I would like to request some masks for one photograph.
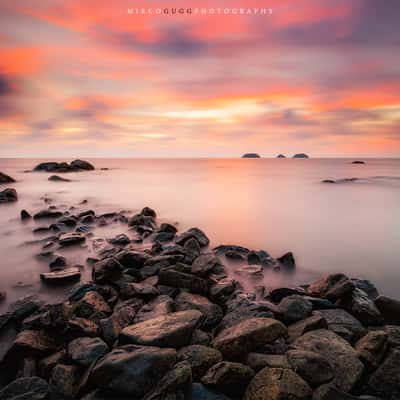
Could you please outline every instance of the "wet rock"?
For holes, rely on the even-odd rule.
[[[229,328],[223,330],[214,338],[213,346],[222,353],[224,357],[231,360],[237,359],[254,350],[259,346],[272,342],[278,338],[287,335],[287,328],[280,322],[270,318],[251,318],[243,321]]]
[[[159,232],[157,233],[156,233],[153,239],[153,240],[158,242],[163,243],[169,242],[173,240],[175,236],[175,233],[169,232]]]
[[[204,294],[208,294],[208,286],[207,281],[201,278],[191,274],[178,271],[174,267],[163,269],[159,271],[159,284],[174,287],[187,289],[193,293]]]
[[[73,339],[79,337],[83,337],[85,336],[90,337],[94,337],[99,336],[99,327],[96,323],[85,318],[71,318],[68,322],[67,326],[67,330],[66,334],[68,338]]]
[[[181,292],[175,299],[175,306],[177,311],[196,310],[200,311],[203,315],[200,325],[200,327],[206,330],[213,328],[222,320],[223,314],[221,307],[211,302],[205,297],[199,295],[186,292]]]
[[[328,329],[328,325],[325,319],[320,315],[313,315],[288,326],[288,330],[290,341],[293,341],[304,334],[310,331],[318,329]]]
[[[53,368],[50,379],[50,384],[54,392],[67,397],[74,397],[77,392],[78,388],[78,382],[80,375],[80,369],[78,366],[72,365],[63,364],[59,363]]]
[[[176,357],[176,351],[172,349],[163,349],[157,347],[128,345],[113,350],[97,362],[90,375],[89,380],[95,387],[110,390],[116,393],[125,393],[139,399],[151,390],[155,388],[160,379],[169,371],[175,363]]]
[[[78,280],[80,279],[81,275],[80,269],[77,267],[69,267],[71,268],[66,268],[64,269],[46,273],[41,273],[40,276],[41,280],[42,280],[47,283],[55,284],[59,284],[73,281]]]
[[[233,261],[243,261],[246,259],[244,255],[241,253],[236,251],[230,250],[229,250],[225,252],[225,257]]]
[[[132,343],[142,345],[178,348],[189,344],[193,331],[198,324],[202,317],[201,312],[194,310],[177,312],[158,317],[124,328],[120,334],[119,341],[121,344]]]
[[[400,370],[399,366],[400,362],[400,348],[395,348],[390,350],[384,361],[370,377],[367,384],[368,389],[371,390],[371,394],[383,397],[386,400],[396,400],[400,398]]]
[[[22,221],[27,220],[32,218],[31,214],[27,211],[28,210],[22,209],[20,215]]]
[[[360,160],[355,160],[354,162],[353,160],[351,164],[365,164],[365,162]]]
[[[245,360],[246,365],[247,365],[255,371],[257,372],[266,367],[275,368],[291,368],[286,355],[265,354],[261,353],[253,353],[248,354]]]
[[[57,175],[51,175],[48,179],[49,181],[58,182],[71,182],[71,180],[61,177]]]
[[[76,217],[72,216],[64,216],[57,220],[57,225],[62,224],[66,226],[71,228],[76,226],[77,225],[77,221]]]
[[[159,295],[158,289],[152,285],[140,282],[142,283],[127,283],[122,285],[120,289],[120,295],[122,299],[127,299],[133,297],[140,297],[146,299],[150,299],[155,297]]]
[[[290,324],[306,318],[310,315],[312,311],[312,307],[311,303],[302,296],[296,295],[292,295],[286,297],[282,299],[278,306],[279,318],[286,324]]]
[[[118,261],[123,267],[133,269],[142,269],[146,262],[150,257],[146,253],[135,251],[123,251],[119,253],[118,253],[116,257]]]
[[[343,274],[332,274],[317,281],[311,284],[307,289],[311,296],[321,297],[329,300],[334,301],[347,297],[351,295],[355,287],[354,283],[346,276]]]
[[[286,253],[282,256],[277,259],[281,265],[285,267],[286,269],[291,270],[295,269],[296,265],[294,257],[292,252],[287,252],[289,253]]]
[[[60,236],[59,241],[59,245],[64,247],[67,246],[75,245],[83,243],[86,239],[84,234],[78,232],[75,232],[71,233],[67,233]]]
[[[251,368],[240,363],[223,361],[211,366],[201,380],[202,383],[208,386],[215,387],[216,389],[225,393],[237,395],[244,392],[244,390],[255,374]]]
[[[360,359],[369,370],[373,370],[377,368],[380,364],[387,349],[388,335],[385,331],[372,331],[364,336],[356,343],[355,348]]]
[[[92,276],[95,282],[99,282],[99,283],[103,282],[112,281],[119,278],[121,274],[123,267],[114,257],[109,257],[104,259],[97,262],[93,265]]]
[[[9,308],[9,311],[12,316],[13,320],[20,322],[43,306],[44,303],[37,296],[33,295],[29,295],[22,298],[11,304]]]
[[[312,387],[317,387],[324,383],[328,382],[334,379],[334,372],[329,362],[324,357],[317,353],[308,351],[294,350],[287,353],[288,360],[293,369],[299,375]]]
[[[188,240],[192,238],[196,239],[200,246],[203,247],[208,246],[209,242],[208,238],[204,232],[198,228],[192,228],[188,230],[179,235],[176,239],[176,243],[179,245],[184,245]]]
[[[255,264],[258,265],[265,265],[269,264],[271,260],[269,254],[265,251],[262,250],[258,251],[250,251],[247,255],[247,261],[249,265]]]
[[[188,395],[190,400],[230,400],[230,398],[223,394],[205,386],[199,383],[193,383],[191,387],[190,391]]]
[[[206,346],[200,345],[189,345],[191,346],[184,347],[178,351],[177,359],[180,361],[187,361],[190,365],[192,369],[193,380],[199,380],[206,372],[210,367],[222,361],[222,357],[221,353],[217,350]]]
[[[45,219],[50,219],[59,218],[63,216],[62,212],[58,211],[48,210],[42,210],[35,214],[34,214],[33,218],[36,220]]]
[[[107,345],[104,341],[99,338],[81,337],[83,338],[78,338],[72,341],[68,344],[68,354],[71,359],[78,364],[84,366],[88,366],[100,357],[104,356],[109,350]]]
[[[375,304],[383,316],[385,320],[385,322],[389,324],[400,325],[400,301],[384,296],[380,296],[375,300]]]
[[[164,315],[168,314],[174,311],[175,307],[174,306],[174,300],[170,296],[166,295],[160,295],[146,304],[143,305],[135,316],[134,323],[138,323],[154,318]]]
[[[112,311],[104,299],[97,291],[91,291],[86,293],[82,299],[75,304],[74,308],[75,312],[78,317],[86,318],[90,318],[94,314],[106,316]]]
[[[2,389],[0,391],[0,400],[39,400],[46,399],[50,392],[50,387],[46,381],[38,377],[24,377],[15,380]]]
[[[14,180],[16,179],[14,179],[8,175],[1,172],[0,173],[0,184],[11,183],[17,182]]]
[[[184,257],[180,255],[159,255],[161,256],[150,257],[145,263],[144,267],[140,269],[140,278],[144,279],[157,274],[160,270],[177,263],[179,261]],[[167,287],[171,285],[165,284]],[[160,284],[164,284],[161,281]]]
[[[114,245],[124,246],[130,243],[131,241],[127,235],[125,234],[119,234],[113,238],[108,240],[109,242],[110,243]]]
[[[225,304],[235,290],[238,283],[234,280],[229,278],[224,279],[220,280],[210,287],[210,293],[209,293],[211,300],[220,305]]]
[[[334,381],[338,388],[346,392],[351,390],[359,380],[363,372],[363,365],[358,358],[355,350],[350,346],[348,342],[333,332],[329,330],[320,329],[309,332],[298,338],[294,343],[295,350],[309,351],[317,353],[328,361],[332,368],[335,376]]]
[[[67,264],[67,259],[63,256],[55,255],[55,258],[49,263],[49,267],[52,271],[52,269],[56,269],[61,267],[65,267]]]
[[[3,203],[14,202],[18,200],[18,196],[16,190],[12,188],[8,188],[0,192],[0,204]]]
[[[304,296],[308,293],[302,288],[280,287],[281,288],[276,288],[271,291],[268,296],[273,302],[278,303],[286,297],[293,295],[300,295]]]
[[[298,375],[290,369],[270,368],[264,368],[255,376],[248,386],[243,399],[246,400],[255,400],[259,399],[268,400],[279,400],[283,399],[298,400],[307,400],[312,396],[312,391],[305,381]]]
[[[198,276],[203,277],[207,276],[209,273],[218,268],[222,266],[221,265],[219,259],[213,254],[202,254],[194,260],[191,270],[192,274],[194,274]]]
[[[87,161],[78,159],[76,160],[75,160],[70,163],[71,167],[77,170],[86,170],[91,171],[89,170],[94,170],[95,168],[92,164]]]

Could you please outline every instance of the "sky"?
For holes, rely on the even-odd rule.
[[[239,0],[235,1],[199,0],[188,2],[140,0],[15,0],[0,2],[0,157],[236,157],[246,152],[255,152],[268,157],[304,152],[314,157],[400,157],[400,6],[398,0]],[[172,14],[172,9],[184,4],[185,14]],[[146,14],[129,13],[128,9],[145,8]],[[170,12],[158,14],[160,7]]]

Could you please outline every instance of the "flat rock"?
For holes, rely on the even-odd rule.
[[[14,202],[18,200],[18,196],[16,190],[12,188],[8,188],[0,192],[0,203],[5,203]]]
[[[71,268],[67,268],[51,272],[43,273],[40,274],[40,277],[44,282],[49,283],[56,284],[74,281],[80,279],[81,275],[80,269],[76,267],[69,267]]]
[[[57,175],[51,175],[48,179],[49,181],[58,182],[71,182],[71,180],[61,177]]]
[[[80,244],[84,242],[85,242],[86,238],[84,234],[78,232],[75,232],[71,233],[67,233],[60,236],[59,241],[60,246],[67,246]]]
[[[71,359],[78,364],[86,367],[96,360],[100,357],[104,356],[109,350],[107,345],[104,341],[99,338],[81,337],[83,338],[78,338],[72,341],[68,344],[68,354]]]
[[[120,334],[119,341],[121,344],[132,343],[143,345],[165,347],[171,347],[178,348],[189,344],[193,331],[203,316],[198,310],[190,310],[172,313],[158,317],[124,328]]]
[[[229,328],[223,330],[214,338],[213,346],[218,350],[228,359],[237,359],[254,350],[259,346],[272,342],[280,337],[286,336],[287,330],[283,324],[276,320],[269,318],[251,318],[243,321]]]
[[[59,218],[63,216],[63,213],[59,211],[50,210],[46,209],[48,210],[42,210],[34,214],[33,218],[36,220],[45,219],[50,219]]]
[[[0,400],[39,400],[46,399],[50,392],[50,388],[48,384],[44,379],[37,377],[23,377],[15,380],[2,389],[0,391]]]

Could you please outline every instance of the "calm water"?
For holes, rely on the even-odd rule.
[[[288,250],[293,251],[298,265],[297,272],[292,276],[274,273],[267,274],[264,282],[269,286],[288,284],[305,283],[323,274],[340,271],[354,277],[371,279],[383,293],[400,298],[400,160],[386,159],[369,159],[366,165],[353,165],[347,159],[153,159],[103,159],[91,160],[97,168],[108,167],[107,171],[82,172],[64,175],[73,180],[69,183],[48,182],[46,173],[23,173],[44,160],[21,159],[0,159],[0,170],[14,177],[18,182],[12,185],[2,185],[16,188],[20,197],[17,203],[0,205],[0,289],[8,291],[7,300],[0,306],[3,310],[8,303],[28,293],[40,292],[43,297],[58,297],[61,290],[42,289],[38,273],[48,270],[47,264],[34,256],[41,250],[39,245],[22,245],[27,241],[40,237],[32,234],[33,227],[45,224],[32,221],[24,225],[20,222],[19,213],[22,208],[35,212],[46,207],[42,196],[50,197],[55,205],[77,205],[84,199],[88,200],[87,208],[92,208],[99,212],[125,210],[136,211],[147,205],[157,209],[161,221],[178,222],[181,230],[195,225],[205,230],[213,244],[237,244],[256,249],[264,249],[274,256],[279,256]],[[108,237],[125,230],[126,226],[114,225],[94,231],[96,236]],[[70,249],[63,252],[71,262],[84,262],[86,251]],[[353,178],[366,178],[359,181],[333,185],[320,183],[321,179]],[[90,277],[90,267],[85,267],[84,280]]]

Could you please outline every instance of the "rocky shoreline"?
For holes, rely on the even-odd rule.
[[[34,228],[52,234],[36,241],[42,247],[40,256],[48,259],[49,272],[40,274],[46,285],[59,285],[80,279],[83,266],[69,265],[68,260],[57,253],[57,249],[76,246],[83,250],[88,242],[100,241],[91,234],[93,227],[119,222],[126,225],[129,230],[101,242],[95,257],[88,255],[87,264],[92,270],[92,281],[74,285],[65,300],[55,304],[45,304],[32,295],[11,305],[8,312],[0,316],[1,358],[0,378],[1,382],[0,399],[76,399],[95,400],[118,399],[164,399],[327,400],[395,400],[400,398],[400,302],[380,295],[371,282],[334,274],[302,287],[258,288],[256,292],[245,291],[240,282],[228,275],[231,263],[241,263],[240,273],[253,278],[262,275],[265,269],[292,271],[297,267],[292,252],[275,259],[264,251],[257,251],[234,245],[222,245],[210,250],[208,236],[197,227],[179,233],[176,225],[158,222],[156,212],[148,206],[134,216],[119,212],[98,215],[84,204],[63,212],[55,206],[33,213],[22,209],[21,220],[50,221],[50,225]]]

